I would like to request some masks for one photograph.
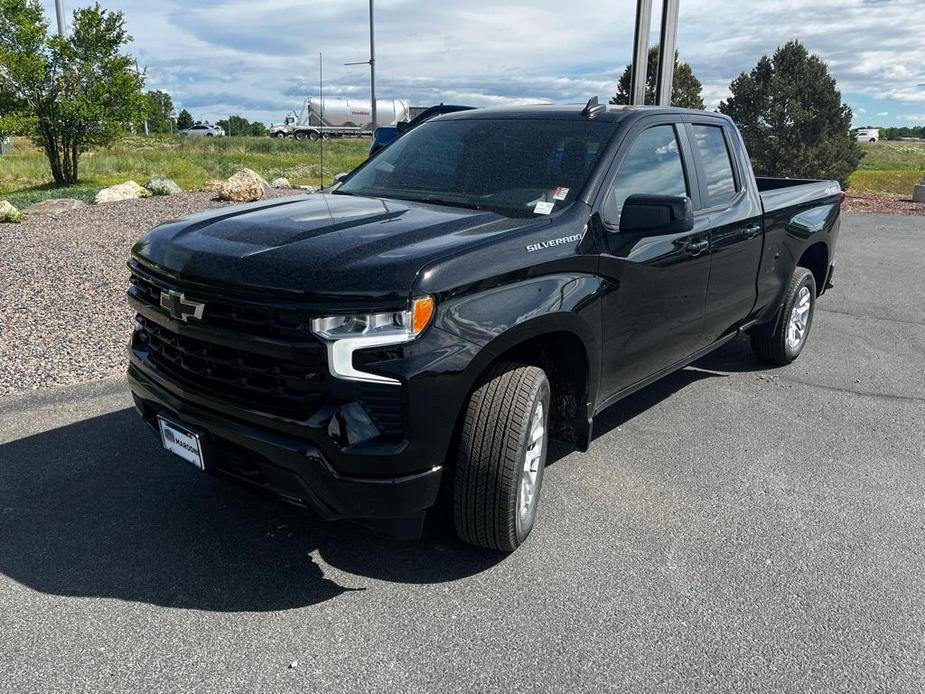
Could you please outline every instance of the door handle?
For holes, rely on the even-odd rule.
[[[740,230],[741,236],[747,239],[753,239],[761,233],[762,229],[761,224],[752,224]]]
[[[685,252],[694,257],[698,256],[709,248],[710,243],[709,239],[704,239],[697,241],[692,241],[685,243],[683,247]]]

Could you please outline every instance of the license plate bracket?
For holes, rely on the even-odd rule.
[[[202,439],[200,434],[159,414],[157,419],[163,447],[167,450],[188,462],[201,471],[205,470],[205,462],[202,449]]]

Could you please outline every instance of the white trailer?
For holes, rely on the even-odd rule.
[[[371,119],[371,105],[369,100],[319,98],[313,97],[305,101],[299,113],[291,112],[282,124],[270,125],[270,137],[290,137],[314,140],[325,137],[363,136],[372,134],[374,129]],[[377,100],[377,126],[393,125],[410,119],[410,109],[406,100]]]

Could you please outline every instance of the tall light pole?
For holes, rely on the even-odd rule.
[[[65,23],[65,18],[63,4],[63,0],[56,0],[56,12],[57,16],[58,32],[61,37],[64,38],[66,34]]]
[[[377,108],[375,82],[375,41],[374,18],[374,0],[369,0],[370,49],[370,83],[371,105],[372,127],[374,133],[377,126]]]
[[[663,11],[661,25],[659,51],[659,60],[656,93],[657,98],[656,103],[660,106],[670,106],[672,94],[679,7],[679,0],[664,0]]]
[[[344,64],[348,66],[368,64],[370,68],[370,82],[371,114],[372,130],[375,131],[377,124],[377,110],[375,80],[375,41],[374,18],[374,0],[369,0],[370,53],[370,57],[368,61],[351,62]]]

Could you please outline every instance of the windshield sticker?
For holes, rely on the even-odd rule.
[[[573,235],[530,244],[525,247],[528,253],[546,249],[566,244],[570,244],[579,241],[582,237],[582,233]]]
[[[558,186],[553,192],[553,200],[560,201],[565,200],[568,195],[570,189],[566,187]]]
[[[553,211],[555,204],[554,202],[537,202],[534,211],[535,214],[539,214],[548,215]]]

